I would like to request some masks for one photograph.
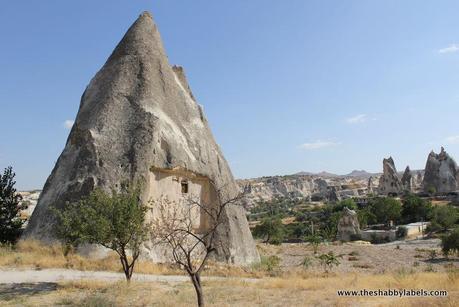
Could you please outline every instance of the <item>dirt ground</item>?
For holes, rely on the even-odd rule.
[[[208,277],[213,271],[206,271],[204,279],[204,295],[208,306],[398,306],[458,306],[459,296],[459,263],[457,258],[445,259],[441,255],[437,240],[395,242],[379,245],[371,245],[355,243],[320,245],[316,256],[331,251],[341,256],[339,265],[330,272],[324,273],[309,244],[283,244],[279,246],[266,245],[259,243],[258,247],[264,259],[274,254],[281,259],[279,267],[275,267],[270,271],[256,272],[267,268],[250,268],[249,273],[234,267],[234,274],[227,274],[232,277]],[[172,306],[176,307],[196,305],[195,293],[192,286],[185,276],[145,274],[134,274],[134,280],[128,285],[123,279],[122,274],[108,271],[95,272],[63,269],[44,269],[40,267],[28,268],[23,266],[16,268],[0,268],[0,306]],[[380,289],[447,290],[449,295],[442,297],[395,297],[381,296],[373,297],[363,296],[343,297],[338,294],[338,290],[361,290],[363,289],[376,290]],[[436,250],[439,256],[432,260],[429,256],[431,250]],[[310,260],[310,265],[306,267],[302,264],[307,256]],[[11,257],[10,253],[6,253],[2,257]]]
[[[455,274],[438,273],[384,274],[373,275],[365,274],[336,274],[332,273],[324,275],[311,275],[307,278],[265,278],[256,283],[252,282],[246,282],[235,279],[214,281],[205,281],[203,286],[205,299],[208,306],[363,306],[456,306],[459,299],[459,276]],[[125,281],[113,282],[89,280],[53,283],[27,283],[0,285],[0,306],[96,306],[100,307],[111,306],[195,306],[196,302],[194,290],[189,282],[132,282],[128,285]],[[336,293],[341,289],[435,289],[448,291],[448,297],[341,297]]]
[[[277,255],[281,260],[280,264],[283,270],[287,270],[302,266],[305,257],[309,258],[311,263],[307,270],[318,271],[323,270],[315,256],[331,251],[336,255],[342,255],[339,259],[340,263],[333,271],[345,273],[346,272],[371,273],[381,274],[387,272],[396,272],[402,270],[406,270],[418,272],[428,271],[433,272],[442,272],[459,266],[459,259],[456,257],[451,257],[447,259],[441,254],[441,250],[439,246],[440,240],[436,239],[423,240],[400,241],[383,244],[374,245],[361,242],[354,242],[339,244],[320,244],[316,255],[314,255],[312,247],[306,243],[289,243],[278,246],[262,244],[258,244],[259,250],[265,255]],[[431,258],[430,252],[435,249],[437,256],[433,259]]]

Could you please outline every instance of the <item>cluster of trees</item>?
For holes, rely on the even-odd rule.
[[[443,206],[432,206],[431,202],[414,195],[408,195],[401,200],[389,197],[372,197],[367,204],[358,206],[353,199],[347,199],[333,204],[329,204],[319,207],[312,207],[306,210],[295,210],[293,206],[296,202],[276,199],[269,203],[265,201],[262,205],[264,214],[259,223],[253,230],[253,235],[267,243],[276,244],[292,241],[309,241],[311,236],[318,237],[324,240],[332,241],[336,238],[338,222],[344,206],[356,211],[361,228],[365,228],[370,225],[381,224],[388,225],[391,220],[395,225],[423,221],[430,221],[429,232],[446,231],[459,223],[459,209],[451,205]],[[283,224],[281,220],[287,217],[295,217],[295,222],[288,224]],[[275,207],[278,203],[282,204],[281,209],[276,211]],[[268,210],[265,208],[273,208]]]

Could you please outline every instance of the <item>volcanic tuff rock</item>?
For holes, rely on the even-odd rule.
[[[402,186],[404,191],[409,192],[413,192],[415,184],[413,175],[409,167],[410,166],[407,166],[404,173],[403,174],[401,181]]]
[[[396,168],[392,156],[387,159],[383,159],[383,173],[379,180],[379,185],[378,189],[380,194],[384,195],[393,194],[398,194],[402,192],[402,186],[399,178],[397,174]]]
[[[368,179],[367,189],[367,193],[372,193],[370,194],[374,193],[373,181],[373,177],[371,175]]]
[[[126,182],[145,182],[142,198],[145,203],[152,193],[156,195],[163,191],[151,191],[160,174],[165,178],[172,172],[203,178],[220,190],[225,198],[232,198],[239,192],[228,165],[210,130],[202,108],[195,100],[187,83],[183,69],[169,64],[158,30],[150,14],[145,11],[129,29],[101,69],[90,82],[82,96],[78,113],[65,147],[45,185],[25,233],[26,237],[49,241],[54,239],[53,228],[54,221],[49,209],[52,204],[62,208],[69,201],[76,201],[98,186],[106,190]],[[239,264],[257,262],[259,258],[242,206],[228,206],[224,216],[224,223],[218,230],[217,259]],[[147,244],[147,256],[158,259],[157,251]],[[175,184],[173,177],[165,182],[170,185]],[[153,170],[160,172],[153,175]]]
[[[339,219],[337,229],[338,227],[337,236],[338,240],[345,241],[349,241],[353,239],[353,236],[357,236],[360,235],[360,227],[357,215],[357,213],[353,210],[348,209],[350,208],[344,207],[341,218]]]
[[[295,175],[285,176],[271,176],[249,179],[237,180],[241,190],[245,192],[247,196],[247,206],[251,207],[260,201],[269,201],[277,197],[292,198],[290,199],[301,198],[306,198],[312,201],[333,201],[346,198],[366,195],[367,179],[363,178],[338,176],[330,178],[317,175]]]
[[[424,176],[423,183],[423,188],[425,192],[429,192],[446,193],[456,191],[458,187],[458,168],[456,162],[446,152],[442,146],[440,154],[437,154],[432,151],[429,155],[427,159]]]

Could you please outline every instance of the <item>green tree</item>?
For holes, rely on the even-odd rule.
[[[371,212],[370,208],[365,208],[363,209],[357,210],[357,215],[359,223],[361,228],[364,228],[368,226],[368,225],[375,224],[376,222],[376,216]]]
[[[129,282],[132,276],[135,264],[140,254],[141,245],[145,240],[148,229],[145,223],[145,219],[146,207],[141,204],[140,197],[140,190],[137,188],[123,187],[119,193],[113,190],[109,194],[100,189],[96,189],[87,197],[75,203],[68,203],[61,209],[53,209],[57,219],[56,228],[59,238],[63,241],[66,246],[76,247],[81,244],[87,243],[100,245],[114,251],[119,255],[121,264],[127,280]]]
[[[451,252],[455,253],[459,253],[459,227],[455,228],[452,232],[447,235],[443,236],[441,239],[442,253],[447,257]]]
[[[437,206],[433,208],[432,213],[431,225],[429,225],[429,230],[441,230],[445,231],[452,227],[458,221],[459,217],[458,209],[452,206]]]
[[[401,203],[397,200],[393,198],[389,197],[382,197],[373,199],[370,205],[370,211],[375,217],[377,223],[387,223],[391,220],[395,222],[400,220],[402,208]]]
[[[17,192],[14,186],[17,182],[14,180],[15,174],[10,166],[5,169],[3,175],[0,174],[0,243],[8,243],[13,244],[17,242],[22,232],[22,228],[24,221],[20,217],[20,212],[28,207],[24,204],[21,204],[22,197]]]
[[[313,248],[314,255],[315,254],[317,254],[318,248],[320,244],[321,243],[323,242],[323,238],[320,236],[316,234],[312,235],[310,235],[305,238],[305,241],[309,243]]]
[[[346,207],[349,209],[353,210],[357,210],[357,205],[353,199],[349,198],[339,202],[334,206],[333,211],[336,212],[340,212]]]
[[[280,218],[274,217],[276,218],[265,218],[260,224],[256,225],[253,231],[253,235],[264,240],[264,243],[273,244],[279,245],[278,244],[282,243],[284,236],[284,226]]]
[[[402,218],[403,222],[408,223],[416,222],[423,220],[425,221],[429,219],[432,213],[433,208],[431,203],[415,195],[410,194],[403,199],[402,204],[403,202],[402,213]]]

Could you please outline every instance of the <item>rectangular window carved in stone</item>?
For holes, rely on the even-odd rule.
[[[182,180],[181,183],[181,192],[184,193],[188,193],[188,181],[186,180]]]

